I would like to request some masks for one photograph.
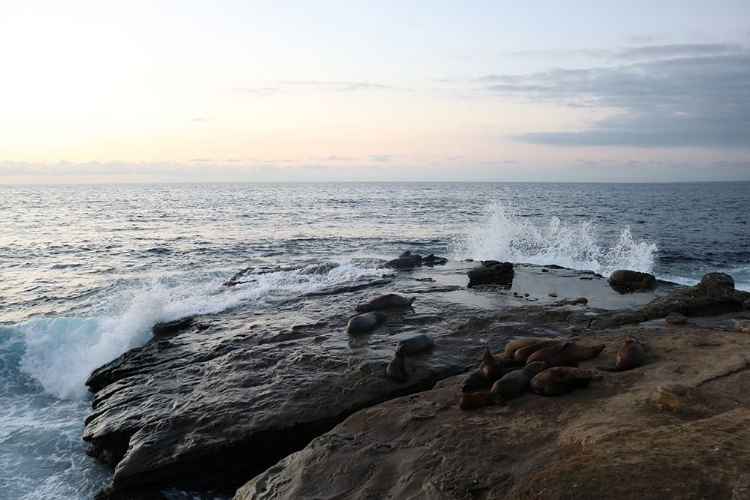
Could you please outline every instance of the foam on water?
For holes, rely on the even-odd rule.
[[[18,333],[24,337],[25,351],[20,366],[21,370],[39,383],[46,392],[59,398],[81,399],[87,395],[85,382],[92,371],[130,349],[144,344],[151,338],[151,326],[157,323],[197,315],[217,313],[253,301],[263,304],[269,301],[284,299],[342,284],[380,277],[384,271],[373,264],[358,265],[350,262],[341,264],[325,272],[315,273],[313,267],[251,275],[249,279],[234,287],[228,288],[220,286],[225,278],[213,275],[207,277],[187,276],[180,279],[173,277],[149,280],[122,287],[100,307],[100,312],[109,313],[90,317],[63,317],[35,319],[15,326]]]
[[[456,260],[470,259],[479,260],[494,260],[545,265],[558,265],[569,268],[594,271],[607,276],[617,269],[629,269],[644,272],[653,272],[657,247],[654,243],[635,241],[629,227],[625,227],[610,245],[602,244],[595,224],[588,220],[579,224],[566,224],[555,216],[541,224],[519,217],[513,208],[500,204],[492,204],[481,224],[473,226],[465,236],[457,238],[452,242],[452,258]]]

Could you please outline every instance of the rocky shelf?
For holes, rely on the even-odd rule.
[[[689,288],[660,282],[645,292],[622,295],[612,290],[604,277],[565,269],[515,265],[512,283],[466,289],[471,263],[450,263],[440,267],[420,266],[379,279],[366,286],[343,289],[278,304],[265,313],[244,308],[162,328],[153,341],[96,370],[87,383],[94,393],[93,411],[87,419],[83,437],[91,444],[88,453],[115,467],[112,483],[101,491],[98,498],[150,498],[161,489],[210,490],[229,494],[254,477],[238,494],[242,497],[299,498],[336,495],[316,493],[314,481],[340,495],[357,485],[353,498],[365,492],[369,480],[332,472],[334,464],[375,477],[392,474],[378,491],[399,498],[399,487],[427,498],[458,498],[472,463],[478,492],[515,491],[520,474],[501,468],[486,477],[483,471],[496,468],[492,460],[484,465],[477,460],[479,429],[461,427],[477,418],[516,421],[515,404],[468,414],[456,410],[456,376],[477,366],[484,345],[498,352],[508,340],[520,336],[608,338],[611,352],[622,333],[616,327],[657,331],[667,323],[659,317],[676,312],[688,317],[741,311],[749,295],[720,280]],[[636,373],[609,376],[589,392],[554,400],[526,396],[517,403],[531,405],[517,424],[520,432],[524,420],[549,443],[562,434],[559,429],[539,430],[556,415],[555,405],[569,406],[571,401],[598,402],[592,395],[609,387],[616,398],[617,379],[627,383]],[[345,328],[356,304],[387,291],[417,297],[413,309],[388,311],[388,322],[368,334],[348,335]],[[409,425],[442,425],[436,446],[453,447],[457,462],[425,467],[424,478],[416,470],[437,460],[426,456],[421,464],[410,453],[422,453],[388,433]],[[384,370],[398,341],[422,333],[435,339],[434,350],[407,358],[408,381],[398,383],[385,378]],[[640,371],[661,369],[672,361],[657,362],[658,343],[642,339],[649,348],[649,364]],[[726,333],[721,341],[713,339],[739,360],[745,346],[738,340],[731,347]],[[507,456],[508,463],[525,462],[501,447],[491,453]],[[672,384],[672,378],[657,372],[649,381]],[[485,431],[485,437],[505,435],[503,426]],[[356,423],[373,427],[372,443],[364,429],[353,429]],[[709,378],[720,375],[722,364],[714,362]],[[679,327],[679,332],[695,329],[694,319]],[[437,430],[427,427],[422,439],[429,441]],[[583,403],[565,411],[586,413]],[[379,438],[380,423],[391,427]],[[470,448],[476,448],[464,458],[457,457]],[[673,345],[682,355],[691,350]],[[563,440],[572,451],[578,444]],[[679,383],[698,385],[686,378]],[[231,293],[240,283],[221,293]]]

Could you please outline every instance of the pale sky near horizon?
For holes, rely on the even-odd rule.
[[[641,181],[750,180],[750,1],[571,2],[329,1],[193,1],[69,2],[0,0],[0,183],[334,180]]]

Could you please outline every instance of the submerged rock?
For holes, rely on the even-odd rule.
[[[409,269],[421,266],[431,266],[445,264],[449,261],[445,258],[436,256],[433,254],[429,254],[428,256],[424,257],[418,254],[412,254],[409,250],[400,255],[397,259],[393,259],[384,264],[388,267],[394,269]]]

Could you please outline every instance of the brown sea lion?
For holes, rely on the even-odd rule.
[[[355,310],[359,312],[366,312],[392,308],[402,308],[411,307],[416,297],[409,298],[393,293],[382,295],[371,300],[364,304],[360,304],[355,307]]]
[[[492,385],[491,393],[498,395],[506,399],[512,399],[523,395],[528,389],[530,381],[533,377],[548,367],[545,362],[533,362],[528,364],[523,369],[518,369],[505,375]]]
[[[522,337],[524,338],[519,338],[512,341],[505,346],[504,352],[509,358],[513,359],[516,351],[524,347],[530,346],[550,339],[526,337]]]
[[[628,334],[625,340],[620,346],[616,358],[616,362],[614,367],[601,367],[597,366],[597,369],[611,372],[624,371],[636,368],[642,365],[645,358],[645,353],[643,345],[639,342],[637,338]]]
[[[408,379],[408,374],[405,367],[405,359],[402,346],[397,346],[395,350],[393,359],[389,363],[386,368],[386,376],[391,379],[402,382]]]
[[[489,348],[485,347],[483,353],[483,361],[479,368],[470,374],[463,382],[461,386],[461,391],[466,392],[490,388],[494,382],[509,372],[519,368],[519,363],[503,354],[493,356]]]
[[[564,343],[553,345],[540,350],[530,355],[527,359],[527,364],[536,361],[542,361],[547,363],[548,367],[561,366],[576,366],[581,362],[595,358],[600,354],[606,345],[602,344],[591,346],[583,346],[568,342]]]
[[[555,345],[564,343],[564,341],[558,340],[545,340],[517,349],[514,354],[514,359],[525,364],[530,356],[534,353],[542,349]]]
[[[547,396],[554,396],[561,395],[588,386],[591,380],[597,380],[602,378],[601,374],[595,371],[569,367],[553,367],[543,371],[532,378],[529,385],[531,390],[537,394]]]
[[[458,405],[460,409],[465,411],[493,405],[501,405],[505,403],[503,399],[498,395],[492,394],[489,392],[474,392],[472,393],[463,393],[460,397]]]

